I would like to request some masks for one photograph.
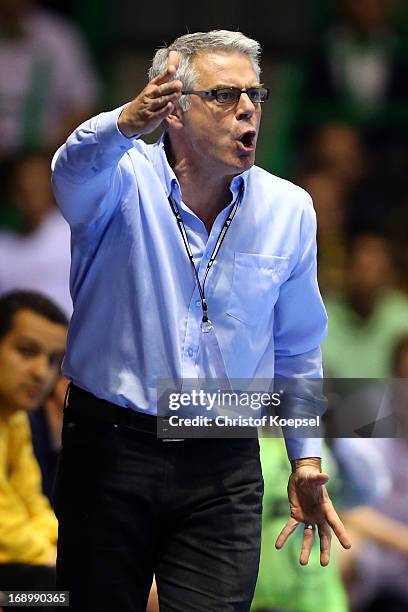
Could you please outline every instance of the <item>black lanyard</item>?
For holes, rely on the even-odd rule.
[[[211,256],[207,264],[203,284],[200,283],[198,271],[195,265],[192,251],[190,246],[185,228],[178,206],[171,196],[168,197],[169,202],[176,219],[184,244],[188,257],[192,265],[200,295],[202,310],[202,315],[201,330],[205,333],[210,332],[212,328],[212,323],[208,317],[208,308],[205,296],[205,285],[208,274],[214,262],[230,225],[234,217],[243,195],[243,184],[237,196],[233,206],[220,232]]]

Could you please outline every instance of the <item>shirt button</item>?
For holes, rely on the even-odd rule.
[[[206,252],[205,255],[205,259],[208,260],[210,259],[211,255],[211,253],[210,252]]]
[[[192,357],[194,352],[192,348],[190,347],[187,352],[188,352],[188,356],[191,357]]]
[[[195,307],[198,308],[201,306],[201,302],[200,300],[196,300],[195,303]]]

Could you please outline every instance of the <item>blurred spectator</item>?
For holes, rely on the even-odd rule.
[[[345,264],[346,258],[346,232],[347,206],[345,200],[346,191],[343,182],[335,175],[323,171],[307,172],[300,180],[300,185],[309,192],[313,200],[317,216],[318,264],[319,284],[321,291],[325,294],[342,291],[344,287]]]
[[[400,207],[402,191],[407,191],[408,183],[406,169],[408,161],[408,150],[406,144],[408,136],[408,82],[405,76],[408,70],[408,58],[407,37],[396,18],[396,0],[340,0],[336,3],[340,10],[332,26],[327,29],[304,67],[303,102],[298,117],[299,136],[304,139],[304,132],[317,124],[328,123],[346,124],[359,127],[361,138],[368,152],[368,164],[361,181],[354,181],[355,193],[351,193],[348,199],[352,204],[350,221],[354,231],[378,230],[392,208]],[[356,145],[353,150],[351,139],[346,143],[346,131],[324,135],[330,142],[322,143],[330,157],[335,157],[348,147],[351,154],[343,156],[345,174],[358,175],[361,169]],[[331,147],[330,140],[335,146]]]
[[[408,554],[408,510],[406,501],[408,489],[408,357],[408,336],[403,336],[397,342],[394,348],[392,361],[393,365],[392,375],[400,379],[393,382],[388,398],[388,413],[397,416],[400,437],[366,440],[365,443],[371,443],[380,454],[389,471],[391,486],[386,498],[377,501],[373,505],[352,510],[342,516],[348,528],[353,531],[353,554],[344,559],[351,584],[351,591],[356,608],[365,612],[405,612],[408,608],[408,584],[407,580]],[[383,407],[382,414],[387,411]]]
[[[366,152],[362,141],[358,131],[352,126],[348,124],[339,122],[333,122],[321,125],[314,133],[312,138],[308,158],[308,162],[311,167],[319,169],[331,174],[343,183],[343,188],[352,188],[363,178],[366,167]]]
[[[392,287],[395,282],[395,272],[391,252],[391,246],[387,239],[378,235],[367,234],[354,237],[349,247],[347,267],[346,289],[344,296],[327,297],[326,302],[329,318],[329,331],[327,339],[323,344],[324,363],[326,376],[343,378],[388,377],[391,370],[391,353],[395,340],[402,334],[408,331],[408,300],[406,296]]]
[[[98,84],[86,47],[77,29],[67,20],[37,6],[36,0],[0,0],[0,73],[2,77],[0,83],[0,158],[23,150],[48,147],[53,150],[63,142],[71,131],[88,116],[92,115],[97,102]]]
[[[46,498],[41,492],[40,470],[33,454],[29,423],[26,411],[34,408],[42,402],[54,383],[65,347],[67,321],[61,310],[46,298],[39,294],[27,292],[14,292],[0,298],[0,590],[49,590],[54,588],[57,522]]]
[[[341,0],[341,15],[336,24],[327,32],[321,48],[311,65],[309,93],[315,99],[325,100],[332,105],[326,109],[326,115],[341,117],[350,121],[368,122],[373,119],[380,121],[384,120],[388,124],[397,121],[407,124],[407,117],[403,110],[403,104],[408,98],[408,88],[406,74],[408,65],[400,35],[393,22],[393,10],[396,3],[392,0]],[[391,117],[387,115],[394,103],[394,112]],[[400,103],[398,116],[395,106]]]
[[[72,312],[72,303],[69,290],[70,248],[70,231],[68,225],[55,205],[50,178],[50,162],[47,156],[42,154],[34,154],[21,158],[16,164],[11,180],[14,201],[20,213],[24,234],[8,231],[0,231],[0,294],[13,289],[29,289],[39,291],[51,297],[70,316]]]
[[[355,233],[369,231],[381,232],[393,224],[393,216],[401,215],[400,211],[404,209],[403,198],[408,189],[408,184],[404,186],[407,176],[404,168],[404,179],[398,178],[399,170],[393,154],[387,163],[383,142],[370,146],[365,142],[361,131],[351,125],[337,121],[323,124],[313,131],[305,150],[303,163],[306,168],[327,173],[340,180],[343,190],[343,198],[347,203],[347,231]]]

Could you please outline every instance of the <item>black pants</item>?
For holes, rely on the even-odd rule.
[[[161,612],[248,612],[256,582],[259,559],[263,484],[259,458],[259,447],[257,439],[198,439],[181,441],[165,441],[137,429],[137,424],[119,425],[90,418],[89,409],[81,417],[81,398],[71,399],[64,417],[63,446],[58,470],[54,502],[59,524],[57,571],[57,589],[70,591],[70,609],[124,612],[144,612],[154,572],[157,582]],[[98,401],[101,415],[107,402]]]

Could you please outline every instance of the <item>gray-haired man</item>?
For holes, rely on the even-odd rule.
[[[320,343],[326,333],[326,316],[316,282],[315,219],[310,199],[303,190],[254,166],[262,103],[268,99],[268,91],[259,81],[259,44],[237,32],[217,31],[185,35],[155,55],[148,85],[132,102],[114,111],[104,113],[83,124],[58,151],[53,162],[53,182],[59,205],[71,225],[73,237],[72,286],[74,309],[63,373],[72,380],[66,411],[61,465],[55,500],[60,526],[57,569],[60,588],[70,589],[72,609],[144,611],[153,573],[156,577],[161,611],[249,611],[259,559],[262,482],[257,439],[199,439],[164,442],[156,437],[156,391],[159,378],[187,379],[223,372],[230,378],[321,377]],[[321,542],[323,565],[329,561],[330,524],[345,547],[350,544],[324,487],[328,477],[320,472],[320,444],[312,439],[291,439],[286,441],[293,469],[289,485],[292,517],[276,542],[279,548],[298,523],[306,523],[301,563],[307,562],[317,523]],[[155,145],[147,145],[138,138],[163,123],[166,132]]]

